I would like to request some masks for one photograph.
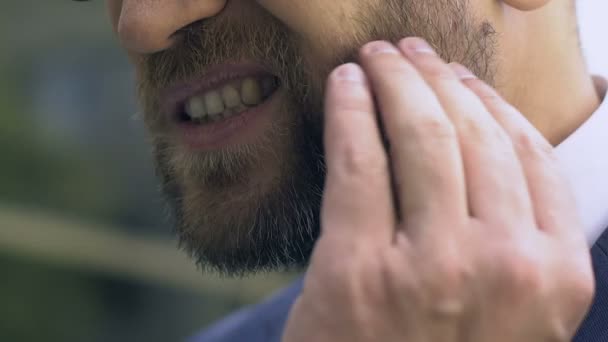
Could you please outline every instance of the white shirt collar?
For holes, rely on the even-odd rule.
[[[555,148],[556,153],[572,186],[584,227],[587,240],[590,246],[596,241],[608,227],[608,98],[606,94],[608,87],[607,79],[595,76],[594,80],[603,100],[602,104],[591,117],[564,141]]]

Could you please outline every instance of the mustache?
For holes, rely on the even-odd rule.
[[[309,88],[304,76],[305,68],[297,37],[281,22],[270,14],[261,12],[255,15],[243,17],[218,16],[192,24],[179,31],[177,42],[169,49],[141,57],[137,76],[138,82],[138,94],[145,113],[144,119],[152,128],[161,121],[159,98],[163,90],[182,82],[186,82],[199,77],[210,67],[228,62],[248,61],[256,63],[280,79],[282,87],[289,92],[297,92],[299,96],[306,96]]]
[[[137,70],[138,90],[144,120],[153,138],[160,138],[166,131],[168,120],[159,102],[163,91],[181,82],[191,81],[201,76],[212,66],[229,62],[249,61],[258,64],[278,78],[290,102],[303,108],[315,108],[317,113],[321,111],[326,77],[332,68],[342,63],[358,61],[358,48],[368,41],[382,39],[395,42],[406,36],[420,36],[429,41],[446,61],[457,61],[468,67],[480,78],[493,86],[495,39],[496,33],[490,23],[475,21],[469,10],[469,1],[439,0],[432,2],[421,2],[409,0],[384,0],[378,5],[369,4],[353,22],[361,24],[352,26],[352,36],[332,43],[336,46],[321,46],[329,56],[320,62],[315,60],[310,48],[325,43],[307,41],[306,37],[294,32],[269,12],[254,6],[244,15],[219,15],[192,24],[180,30],[172,47],[166,50],[140,57]],[[439,20],[435,13],[444,13],[455,20]]]
[[[287,61],[293,62],[295,57],[293,39],[289,30],[279,21],[271,15],[266,15],[262,18],[258,16],[245,18],[214,17],[188,26],[180,30],[178,34],[178,41],[170,49],[146,56],[143,61],[143,75],[146,80],[160,87],[165,87],[176,81],[180,81],[194,75],[199,75],[211,66],[229,61],[249,60],[259,63],[270,70],[280,71],[286,67]]]

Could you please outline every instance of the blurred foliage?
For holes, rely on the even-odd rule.
[[[0,341],[23,342],[35,341],[56,342],[88,342],[179,341],[183,340],[205,325],[249,302],[239,298],[229,298],[212,294],[202,297],[145,284],[88,273],[81,273],[59,267],[54,267],[27,260],[0,257],[0,269],[4,272],[0,288]]]
[[[64,55],[67,62],[73,57],[67,49],[76,42],[83,42],[83,50],[91,43],[108,45],[112,37],[103,12],[103,3],[89,4],[89,8],[73,2],[56,3],[27,0],[12,0],[4,2],[0,17],[0,37],[5,47],[0,55],[0,143],[2,150],[0,158],[0,201],[17,203],[57,210],[79,216],[102,218],[111,217],[117,210],[118,197],[112,186],[112,172],[108,172],[99,157],[84,148],[84,144],[62,138],[61,134],[48,130],[34,106],[33,95],[37,79],[35,74],[41,62],[56,54]],[[113,53],[106,48],[105,54]]]
[[[104,0],[82,3],[67,1],[5,0],[0,11],[0,41],[3,47],[0,57],[0,204],[53,212],[116,227],[129,227],[127,233],[170,237],[171,229],[167,226],[141,124],[132,118],[135,111],[131,73],[125,57],[118,48],[105,15]],[[142,282],[71,268],[66,265],[51,265],[47,260],[19,258],[0,248],[0,341],[130,341],[179,341],[227,313],[258,298],[229,297],[213,292],[197,295]]]
[[[4,277],[0,285],[0,336],[3,341],[84,341],[90,332],[98,330],[97,325],[101,322],[102,306],[101,298],[96,295],[97,285],[93,279],[86,280],[70,272],[59,272],[51,268],[35,264],[10,259],[0,258],[0,268],[9,277]]]
[[[27,107],[18,94],[14,94],[15,89],[0,83],[0,144],[2,151],[0,158],[0,200],[9,201],[66,211],[83,215],[101,217],[111,214],[111,205],[112,201],[110,189],[104,186],[103,177],[103,168],[90,161],[84,160],[87,154],[77,150],[77,146],[64,144],[51,138],[33,119],[33,115],[23,112]]]
[[[170,233],[158,193],[141,124],[132,118],[135,111],[131,73],[125,57],[117,46],[106,18],[104,1],[78,2],[69,1],[3,0],[0,16],[0,134],[0,204],[16,205],[34,210],[42,209],[115,227],[128,227],[128,234],[160,235],[169,238]],[[21,342],[37,341],[60,342],[179,341],[227,313],[258,298],[229,297],[212,291],[199,295],[85,270],[77,270],[66,265],[51,265],[48,260],[18,258],[0,248],[0,341]],[[279,284],[257,279],[254,286],[273,288]]]

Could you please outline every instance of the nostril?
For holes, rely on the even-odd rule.
[[[195,37],[199,35],[202,29],[201,27],[207,19],[198,20],[183,27],[177,30],[171,34],[170,39],[173,43],[179,42],[190,37]]]

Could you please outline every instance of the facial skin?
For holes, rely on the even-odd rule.
[[[558,143],[592,112],[597,100],[576,45],[576,36],[563,21],[572,22],[568,1],[555,0],[548,5],[538,1],[512,1],[511,5],[489,0],[458,1],[454,0],[312,0],[304,1],[282,0],[107,0],[114,28],[137,70],[143,117],[150,134],[163,187],[176,219],[176,230],[183,245],[202,266],[233,274],[306,265],[319,231],[319,211],[325,178],[322,138],[324,81],[331,70],[339,64],[356,60],[357,50],[366,42],[377,39],[396,41],[407,36],[420,36],[430,42],[446,61],[456,61],[467,66],[479,77],[495,87],[525,114],[550,141]],[[200,78],[210,67],[228,62],[253,62],[280,79],[280,86],[258,134],[245,136],[237,143],[210,150],[198,150],[185,145],[162,104],[167,89]],[[557,58],[554,53],[565,44],[574,50]],[[544,7],[533,13],[521,12],[513,7],[524,9]],[[561,100],[559,94],[568,94],[567,99]],[[563,70],[558,76],[551,70]],[[561,87],[565,80],[571,87]]]

